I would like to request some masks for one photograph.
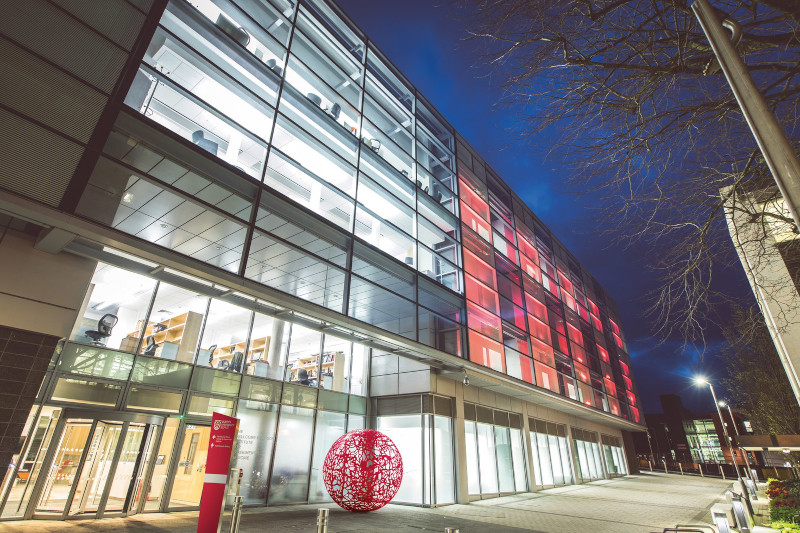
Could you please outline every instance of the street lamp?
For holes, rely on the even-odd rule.
[[[756,480],[753,475],[749,462],[747,450],[742,449],[737,441],[737,447],[742,451],[746,467],[746,472],[748,479],[752,481],[755,487]],[[740,434],[733,416],[732,410],[730,404],[724,401],[720,401],[718,405],[721,407],[727,407],[731,421],[735,434],[738,438]]]
[[[728,434],[724,420],[723,420],[720,408],[720,403],[717,398],[712,383],[704,377],[699,376],[694,379],[696,385],[708,385],[711,392],[720,421],[725,439],[731,452],[731,456],[736,470],[737,478],[742,486],[744,486],[741,479],[736,456],[731,443],[731,439]]]

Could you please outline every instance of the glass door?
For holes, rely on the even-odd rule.
[[[106,514],[118,515],[134,514],[140,510],[142,489],[145,480],[152,470],[152,454],[159,425],[140,421],[81,419],[67,418],[56,446],[50,452],[53,458],[46,476],[40,481],[41,491],[34,513],[39,516],[49,516],[58,515],[63,518],[92,515],[99,519]],[[120,415],[131,420],[146,418],[164,420],[159,417],[126,416]]]
[[[53,461],[45,479],[41,497],[35,512],[49,514],[56,513],[61,515],[67,502],[78,472],[86,445],[93,428],[93,420],[68,419],[58,442]]]

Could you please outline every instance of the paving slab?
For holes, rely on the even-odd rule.
[[[647,474],[544,490],[537,492],[484,500],[465,505],[453,505],[430,509],[397,505],[390,505],[371,513],[349,513],[333,505],[307,505],[245,509],[239,533],[316,532],[316,508],[330,507],[329,533],[356,533],[379,532],[405,533],[442,532],[448,527],[457,527],[463,533],[652,533],[679,523],[710,523],[709,508],[715,503],[725,501],[724,493],[732,485],[730,481],[666,474]],[[196,530],[197,512],[178,512],[166,514],[145,514],[127,518],[93,520],[0,522],[0,533],[89,533],[109,531],[147,533],[192,533]],[[222,532],[228,531],[228,516],[226,512]]]

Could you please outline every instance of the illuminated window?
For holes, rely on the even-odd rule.
[[[557,392],[559,390],[556,370],[537,361],[534,361],[534,367],[536,375],[536,384],[541,387]]]
[[[480,259],[474,254],[467,250],[464,250],[464,271],[469,274],[472,275],[486,285],[493,289],[497,288],[495,269],[490,266]]]
[[[532,354],[535,359],[551,366],[555,366],[555,361],[553,349],[552,347],[537,339],[533,338],[530,339],[532,350]]]
[[[469,300],[467,303],[467,314],[469,327],[498,341],[502,340],[500,329],[501,325],[500,318],[486,311]]]
[[[499,305],[497,293],[484,285],[469,275],[465,275],[466,297],[487,310],[495,314],[499,313]]]
[[[504,363],[503,346],[498,342],[492,340],[470,329],[469,334],[469,340],[470,360],[477,363],[504,373]]]
[[[531,335],[549,344],[551,343],[551,339],[550,330],[549,326],[543,322],[537,319],[532,315],[528,315],[528,319],[529,329]]]

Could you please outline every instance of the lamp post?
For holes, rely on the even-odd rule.
[[[730,437],[729,437],[724,420],[723,420],[719,402],[716,396],[712,383],[704,377],[696,377],[694,381],[699,385],[708,385],[712,395],[722,428],[724,437],[731,452],[732,459],[736,472],[737,478],[742,485],[744,485],[742,482],[735,453],[732,446]]]
[[[720,407],[727,407],[735,435],[735,436],[739,437],[740,434],[737,427],[735,422],[730,404],[724,401],[720,401],[719,404]],[[747,455],[747,451],[742,449],[737,441],[737,447],[742,451],[746,467],[746,472],[748,479],[754,482],[750,468],[749,461]],[[731,450],[733,454],[733,449],[731,445]]]

